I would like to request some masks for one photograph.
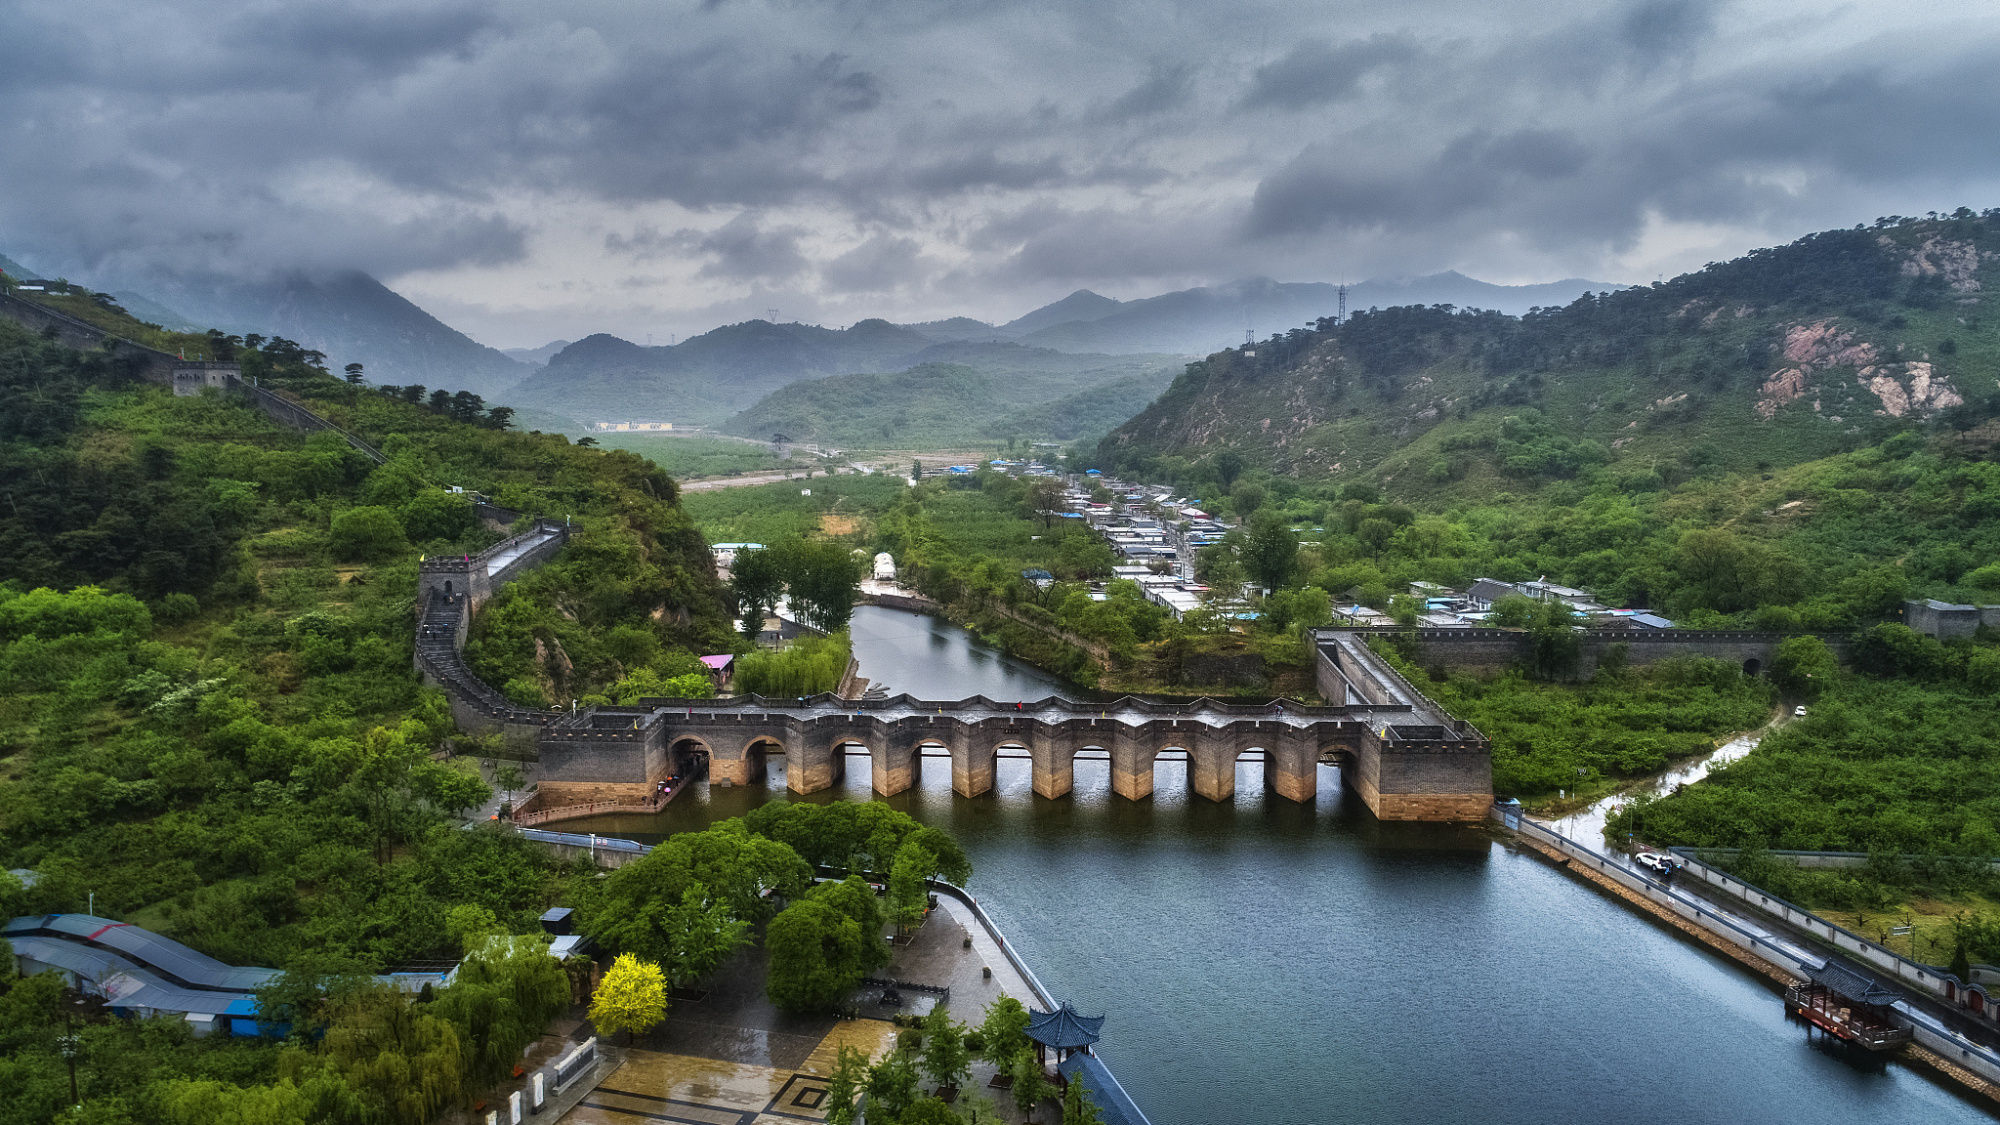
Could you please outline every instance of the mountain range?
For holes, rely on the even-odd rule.
[[[1212,355],[1189,365],[1164,394],[1098,445],[1099,463],[1172,478],[1230,453],[1230,463],[1303,479],[1353,480],[1426,502],[1485,497],[1606,473],[1636,491],[1711,471],[1766,471],[1870,444],[1897,432],[1990,426],[2000,410],[2000,342],[1987,325],[2000,318],[2000,212],[1964,213],[1945,219],[1885,221],[1870,229],[1828,231],[1650,286],[1615,291],[1522,317],[1414,305],[1369,311]]]
[[[854,375],[889,375],[935,364],[958,365],[1011,390],[1003,398],[1011,410],[1053,405],[1072,392],[1092,395],[1085,415],[1042,415],[1050,436],[1101,432],[1133,396],[1163,384],[1158,373],[1243,338],[1243,332],[1294,328],[1334,314],[1340,300],[1335,286],[1258,278],[1122,302],[1084,289],[997,326],[964,316],[905,326],[874,318],[840,329],[756,321],[724,326],[669,346],[646,347],[603,333],[505,353],[471,340],[363,272],[291,273],[259,279],[154,271],[84,282],[110,290],[135,316],[171,328],[287,337],[325,354],[335,368],[359,361],[370,382],[470,391],[521,408],[524,421],[567,428],[599,419],[634,418],[719,426],[785,387],[812,380]],[[1448,273],[1406,281],[1361,283],[1348,289],[1351,309],[1375,302],[1465,305],[1518,311],[1616,287],[1577,279],[1534,286],[1496,286]],[[796,429],[814,430],[801,421],[833,400],[821,394],[763,407],[733,430],[789,419]],[[1057,369],[1103,375],[1064,389],[1046,377]],[[35,274],[2,258],[0,266],[17,278]],[[1101,383],[1132,377],[1141,379],[1108,391]],[[1030,386],[1053,397],[1021,399]],[[1055,352],[1079,358],[1050,367]],[[934,371],[923,386],[943,388]],[[834,422],[832,432],[852,432],[853,426]]]

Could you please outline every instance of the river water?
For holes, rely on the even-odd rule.
[[[1162,760],[1150,802],[1115,799],[1104,760],[1078,762],[1074,796],[1054,802],[1033,797],[1027,761],[1002,759],[995,797],[966,800],[951,793],[949,761],[927,758],[919,785],[888,802],[955,833],[977,866],[971,888],[1051,991],[1107,1018],[1100,1052],[1157,1125],[1300,1125],[1479,1121],[1511,1125],[1796,1122],[1806,1125],[1948,1125],[1992,1120],[1953,1093],[1902,1067],[1865,1072],[1812,1047],[1762,982],[1479,829],[1377,823],[1323,766],[1319,802],[1304,807],[1264,794],[1260,764],[1244,764],[1233,803],[1213,804],[1186,791],[1184,764]],[[865,606],[851,630],[862,673],[894,690],[934,697],[1036,698],[1061,686],[937,620]],[[655,818],[601,818],[565,829],[646,836],[696,827],[785,795],[776,771],[766,787],[689,791]],[[866,759],[853,758],[838,797],[869,798]]]

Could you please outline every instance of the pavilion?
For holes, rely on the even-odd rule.
[[[1105,1017],[1084,1017],[1067,1001],[1062,1001],[1053,1012],[1031,1011],[1026,1035],[1038,1045],[1038,1058],[1046,1067],[1048,1050],[1056,1051],[1058,1073],[1064,1082],[1081,1081],[1105,1125],[1149,1125],[1148,1119],[1091,1048],[1099,1040]]]

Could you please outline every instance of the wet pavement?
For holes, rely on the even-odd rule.
[[[765,997],[764,957],[754,946],[717,972],[702,994],[676,994],[665,1023],[623,1049],[624,1061],[603,1078],[559,1121],[564,1125],[776,1125],[825,1119],[827,1083],[840,1047],[853,1046],[875,1059],[894,1047],[897,1029],[885,1018],[798,1017],[778,1011]],[[879,975],[905,983],[949,989],[949,1008],[955,1020],[977,1027],[986,1007],[1005,992],[1035,1006],[1027,985],[961,903],[940,897],[940,905]],[[1020,1121],[1004,1090],[987,1090],[994,1067],[976,1063],[964,1094],[990,1101],[995,1121]],[[933,995],[907,990],[901,1010],[912,1015],[929,1010]],[[866,1001],[880,999],[879,986],[859,995],[865,1015],[894,1013]]]

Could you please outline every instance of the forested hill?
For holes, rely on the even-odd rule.
[[[455,732],[442,692],[420,687],[411,664],[418,558],[481,549],[506,533],[480,521],[464,486],[522,511],[573,519],[565,554],[508,588],[507,611],[482,642],[522,697],[583,694],[623,678],[666,681],[735,644],[710,555],[664,473],[634,455],[573,447],[562,436],[506,432],[504,415],[424,407],[334,379],[295,347],[252,346],[264,385],[298,397],[389,455],[377,466],[336,435],[281,429],[247,403],[212,393],[187,398],[127,377],[116,357],[70,349],[0,321],[0,728],[0,916],[85,911],[163,933],[227,963],[285,970],[258,998],[259,1012],[292,1031],[292,1047],[220,1035],[192,1041],[186,1028],[80,1012],[64,999],[60,973],[0,980],[0,1083],[9,1122],[427,1122],[502,1078],[570,996],[562,968],[535,943],[494,943],[494,934],[535,934],[548,906],[590,906],[597,882],[511,832],[467,829],[461,816],[519,779],[475,764],[498,746]],[[468,956],[456,979],[414,1010],[361,975]],[[75,1032],[88,1113],[72,1113],[57,1036]],[[413,1030],[390,1046],[378,1037],[384,1022]]]
[[[1183,478],[1227,448],[1252,467],[1302,479],[1366,480],[1404,498],[1476,498],[1572,477],[1623,476],[1643,486],[1709,469],[1749,471],[1796,463],[1878,441],[1894,431],[1942,425],[1968,429],[2000,410],[2000,311],[1993,306],[2000,281],[2000,213],[1961,210],[1950,217],[1880,220],[1872,228],[1824,232],[1649,287],[1593,296],[1519,317],[1440,306],[1369,309],[1338,325],[1328,320],[1191,364],[1160,399],[1105,439],[1098,450],[1103,465]]]

